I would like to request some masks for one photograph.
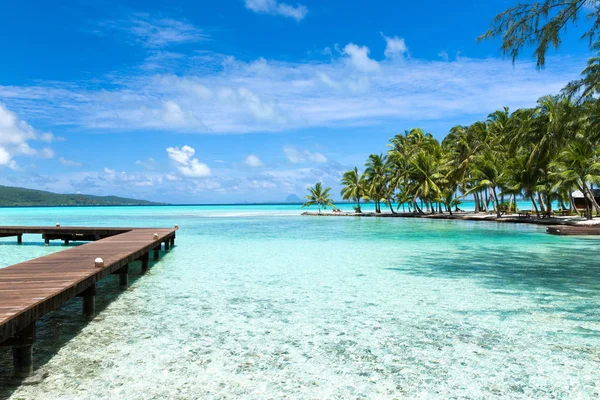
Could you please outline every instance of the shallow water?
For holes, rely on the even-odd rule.
[[[103,280],[98,291],[98,316],[89,323],[81,316],[78,298],[38,323],[38,341],[34,349],[39,383],[15,386],[9,377],[12,368],[9,350],[0,352],[0,383],[4,397],[34,399],[267,398],[597,398],[600,394],[600,264],[600,239],[591,238],[565,238],[546,235],[542,227],[478,222],[395,219],[298,217],[298,206],[231,206],[223,207],[175,207],[0,209],[0,225],[107,225],[148,226],[180,226],[175,249],[152,266],[149,274],[139,278],[139,266],[133,264],[130,289],[119,292],[116,276]],[[22,247],[10,239],[0,240],[0,267],[63,249],[60,245],[44,247],[40,237],[28,234]]]

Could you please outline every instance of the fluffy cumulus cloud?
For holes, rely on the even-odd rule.
[[[167,153],[176,168],[175,173],[167,171],[149,170],[138,172],[128,172],[109,166],[97,170],[67,169],[63,172],[55,171],[50,175],[40,175],[36,173],[0,175],[0,184],[28,187],[64,193],[84,193],[100,195],[110,194],[168,202],[189,202],[274,201],[282,201],[291,193],[303,194],[307,186],[321,181],[339,191],[339,180],[343,172],[351,167],[332,161],[313,163],[308,161],[309,157],[323,161],[323,157],[315,153],[300,151],[295,160],[307,163],[273,167],[264,165],[260,168],[241,168],[223,166],[210,171],[210,175],[200,179],[191,171],[198,170],[199,161],[194,158],[195,154],[194,148],[187,146],[169,148]],[[257,165],[258,158],[246,157],[252,165]]]
[[[168,156],[175,164],[179,173],[185,177],[194,178],[199,178],[206,177],[211,175],[211,170],[207,165],[201,162],[196,158],[192,157],[195,155],[195,149],[189,146],[185,145],[180,148],[178,147],[170,147],[166,149]]]
[[[541,96],[557,92],[568,82],[577,77],[585,60],[574,57],[554,58],[543,72],[538,71],[534,62],[519,62],[514,66],[500,59],[475,59],[459,56],[452,59],[426,60],[409,57],[406,42],[392,35],[384,38],[387,54],[374,54],[367,46],[351,43],[342,47],[325,61],[289,62],[260,59],[253,62],[240,61],[231,56],[207,52],[183,55],[168,62],[152,60],[153,70],[139,69],[136,74],[113,74],[101,85],[49,82],[31,86],[0,86],[0,97],[13,111],[22,112],[52,124],[67,124],[106,132],[150,129],[202,134],[271,132],[320,127],[345,127],[384,124],[403,129],[436,121],[450,126],[486,116],[490,111],[506,106],[512,108],[530,106]]]
[[[47,146],[37,149],[29,144],[33,141],[50,142],[55,138],[49,133],[39,133],[31,126],[27,122],[20,120],[16,114],[0,103],[0,166],[6,166],[12,169],[18,169],[18,164],[14,157],[23,156],[37,156],[43,158],[50,158],[54,157],[54,152],[51,148]]]
[[[296,164],[297,163],[307,163],[305,162],[314,163],[325,163],[329,160],[322,153],[318,152],[312,152],[308,150],[300,151],[292,146],[284,146],[284,153],[289,162]]]
[[[382,32],[382,35],[386,42],[386,47],[384,51],[384,55],[388,58],[398,57],[402,57],[408,54],[408,48],[403,38],[398,38],[397,36],[391,37],[385,36]]]
[[[347,55],[351,64],[359,70],[369,72],[378,71],[380,68],[379,63],[375,60],[369,57],[370,49],[366,46],[359,46],[353,43],[349,43],[343,48],[343,53]]]
[[[264,166],[264,164],[260,159],[258,156],[251,154],[244,159],[244,164],[251,167],[260,167]]]
[[[295,6],[274,0],[245,0],[245,5],[247,9],[257,13],[276,15],[291,18],[299,21],[306,17],[308,10],[306,6],[299,4]]]

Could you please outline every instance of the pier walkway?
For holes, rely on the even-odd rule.
[[[0,346],[12,346],[15,372],[19,376],[27,376],[33,372],[32,346],[35,339],[35,324],[41,317],[65,304],[69,300],[78,296],[83,298],[83,312],[90,317],[95,314],[95,299],[96,283],[110,274],[120,274],[120,286],[127,288],[129,263],[138,260],[142,261],[142,273],[148,270],[150,254],[152,251],[154,260],[158,259],[161,246],[167,251],[174,245],[177,228],[146,228],[32,227],[0,227],[0,237],[16,237],[18,243],[22,243],[22,234],[43,234],[46,245],[50,240],[77,241],[93,241],[83,245],[69,248],[59,252],[0,269]]]
[[[600,226],[571,225],[569,226],[550,226],[546,228],[546,232],[550,234],[562,236],[580,236],[585,235],[592,236],[596,236],[600,235]]]

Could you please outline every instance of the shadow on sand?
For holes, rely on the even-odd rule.
[[[12,348],[0,347],[0,399],[8,399],[20,385],[34,384],[44,378],[38,370],[48,362],[61,348],[78,334],[82,329],[95,320],[102,317],[101,312],[125,290],[119,288],[119,275],[112,275],[97,283],[96,308],[96,316],[92,318],[85,317],[82,312],[82,298],[74,298],[58,309],[51,312],[38,321],[36,325],[37,333],[37,339],[33,349],[34,363],[34,375],[26,379],[13,377],[12,354]],[[143,277],[141,273],[141,262],[137,261],[130,264],[129,273],[129,284],[135,283],[139,279]],[[148,273],[152,273],[152,269],[157,262],[150,261]],[[166,254],[161,250],[161,259]]]

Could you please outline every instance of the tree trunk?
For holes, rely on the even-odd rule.
[[[392,199],[388,200],[388,204],[390,209],[393,215],[394,214],[396,213],[394,209],[393,208],[392,201],[390,200]]]
[[[559,194],[559,201],[561,209],[564,210],[566,209],[564,202],[563,196],[560,196]]]
[[[413,203],[414,203],[414,207],[417,213],[418,212],[419,214],[423,214],[422,210],[419,207],[416,200],[414,200]]]
[[[509,197],[508,213],[511,214],[512,214],[512,208],[513,210],[512,204],[513,198],[513,194],[510,194]]]
[[[483,203],[484,207],[483,207],[487,215],[488,212],[489,214],[488,201],[487,196],[487,192],[484,192],[485,196],[481,195],[482,201],[483,201],[485,197],[485,202]]]
[[[475,190],[473,193],[475,204],[475,213],[476,213],[480,212],[479,201],[478,193]]]
[[[587,186],[584,180],[582,180],[583,187],[584,191],[584,196],[587,200],[586,203],[589,204],[589,209],[588,214],[590,215],[586,218],[591,220],[593,218],[592,213],[592,207],[596,208],[595,209],[598,214],[600,208],[595,200],[595,199],[592,192],[591,191]]]
[[[533,192],[530,197],[531,200],[536,213],[536,217],[537,215],[539,218],[539,213],[538,208],[534,199],[534,197]]]
[[[596,201],[593,192],[590,190],[592,189],[588,189],[589,196],[591,200],[592,204],[594,207],[596,211],[596,213],[600,213],[600,206]]]
[[[541,192],[538,191],[537,194],[538,199],[540,206],[540,211],[544,214],[546,213],[543,200],[541,196]]]
[[[489,187],[487,191],[486,189],[484,192],[485,203],[485,207],[486,213],[489,213],[489,199],[488,195],[489,191]]]
[[[360,201],[360,197],[357,197],[357,213],[361,213]]]
[[[318,213],[321,214],[321,210],[320,203],[316,203],[318,204]]]
[[[501,211],[499,207],[499,203],[498,198],[496,193],[496,189],[497,188],[493,187],[493,195],[495,199],[496,205],[496,210],[497,218],[500,218],[501,216]]]

